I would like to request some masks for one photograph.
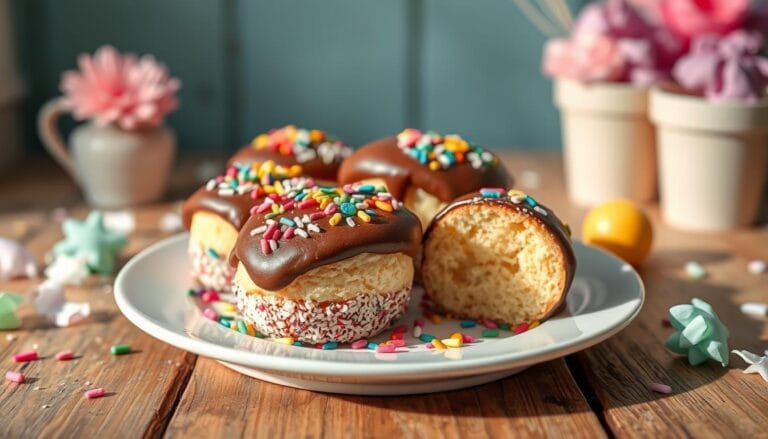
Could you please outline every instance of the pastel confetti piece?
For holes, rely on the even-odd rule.
[[[683,355],[687,355],[689,363],[694,366],[709,360],[718,361],[724,368],[729,364],[727,340],[730,335],[726,327],[722,324],[711,306],[698,298],[693,298],[690,305],[686,304],[673,306],[669,310],[669,319],[675,331],[666,339],[665,346],[672,352]]]
[[[34,257],[20,242],[9,239],[0,237],[0,280],[6,280],[25,277],[35,277],[38,271],[36,262]]]
[[[768,315],[768,303],[751,302],[747,302],[740,305],[740,310],[743,314],[762,317]]]
[[[19,294],[7,292],[0,292],[0,330],[4,330],[17,329],[21,327],[21,319],[16,315],[16,310],[23,301],[23,296]]]
[[[699,263],[695,261],[688,261],[685,266],[685,271],[688,277],[695,280],[699,280],[704,278],[707,276],[707,272],[705,268]]]
[[[748,272],[754,275],[759,275],[765,273],[768,269],[768,263],[763,260],[750,260],[747,266]]]
[[[743,373],[748,374],[757,373],[768,383],[768,350],[766,350],[764,356],[760,356],[744,350],[733,350],[732,353],[736,354],[744,360],[749,366],[743,370]]]
[[[90,306],[88,303],[68,302],[65,297],[63,286],[57,282],[52,280],[46,280],[33,291],[33,298],[32,302],[38,313],[46,317],[58,327],[66,327],[83,320],[90,315]]]
[[[70,256],[62,254],[55,257],[54,260],[44,271],[45,276],[50,280],[54,281],[62,285],[81,285],[84,280],[91,274],[87,264],[85,255]]]
[[[95,210],[90,213],[84,222],[69,218],[63,221],[62,226],[65,238],[54,246],[53,251],[55,255],[65,254],[69,256],[84,255],[88,266],[91,271],[102,274],[110,274],[114,271],[115,257],[125,246],[127,242],[124,235],[107,229],[104,225],[104,215],[101,211]]]

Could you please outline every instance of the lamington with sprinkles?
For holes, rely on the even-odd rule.
[[[229,165],[224,173],[211,179],[184,202],[182,206],[182,219],[185,227],[190,233],[190,237],[188,250],[192,266],[192,274],[201,287],[226,293],[230,292],[234,271],[228,264],[228,256],[234,246],[238,232],[251,214],[259,211],[259,207],[269,203],[268,209],[279,211],[282,206],[275,204],[274,199],[291,191],[314,187],[314,179],[302,176],[302,169],[299,164],[288,167],[278,165],[271,161]]]
[[[558,219],[553,211],[522,191],[499,188],[483,188],[459,198],[440,211],[424,234],[421,268],[422,282],[427,296],[437,307],[460,318],[499,322],[519,327],[532,327],[561,310],[564,304],[574,276],[576,262],[571,243],[569,227]]]
[[[229,159],[228,164],[246,164],[253,161],[261,162],[269,160],[283,166],[301,165],[305,174],[323,182],[336,182],[338,169],[343,160],[352,153],[352,149],[341,140],[321,130],[300,128],[293,125],[287,125],[256,136],[250,144],[241,149]]]
[[[443,135],[430,131],[424,132],[409,127],[395,137],[384,138],[363,146],[342,163],[339,172],[339,182],[343,184],[355,181],[369,181],[375,184],[384,184],[394,196],[404,201],[406,207],[417,214],[425,228],[437,212],[448,203],[461,196],[484,187],[510,187],[514,181],[496,155],[484,148],[465,139],[459,135]]]
[[[403,314],[408,306],[414,274],[413,260],[419,251],[422,231],[418,218],[382,187],[370,184],[354,183],[336,187],[311,187],[286,192],[272,200],[285,208],[278,212],[268,210],[265,204],[260,205],[241,230],[230,258],[230,263],[236,270],[233,286],[238,308],[245,321],[265,336],[313,344],[331,342],[345,343],[372,337],[386,328]]]

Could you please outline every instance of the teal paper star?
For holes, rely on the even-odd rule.
[[[0,330],[18,329],[21,325],[21,321],[16,314],[16,308],[22,303],[23,299],[21,295],[13,293],[0,292]]]
[[[112,274],[114,267],[116,254],[120,252],[126,245],[126,238],[121,234],[105,229],[103,221],[103,215],[101,211],[95,210],[90,213],[83,223],[74,219],[68,219],[64,221],[62,226],[65,238],[54,246],[53,250],[55,255],[84,256],[88,267],[92,272],[102,274]]]
[[[709,304],[697,298],[693,298],[690,305],[686,304],[673,306],[669,310],[669,319],[675,331],[667,339],[665,345],[670,351],[678,354],[687,355],[689,363],[696,366],[710,359],[721,363],[724,368],[728,365],[729,360],[727,340],[729,336],[729,331],[720,321],[713,309]]]

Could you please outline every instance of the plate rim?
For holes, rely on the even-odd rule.
[[[178,348],[202,356],[253,368],[278,372],[325,376],[350,376],[365,377],[374,376],[384,379],[393,377],[414,378],[419,376],[439,374],[446,377],[471,375],[498,372],[519,367],[525,367],[566,356],[598,344],[621,331],[633,321],[642,309],[645,302],[646,290],[641,277],[633,267],[618,257],[597,247],[587,245],[578,240],[573,241],[592,251],[596,251],[618,262],[629,266],[639,288],[639,303],[624,320],[613,325],[603,328],[587,339],[578,338],[537,349],[519,352],[511,352],[471,359],[438,363],[403,363],[383,361],[379,363],[351,363],[317,359],[304,359],[265,354],[223,346],[206,340],[194,338],[167,328],[132,305],[127,297],[124,286],[126,274],[144,258],[160,249],[188,239],[188,232],[183,232],[163,239],[145,248],[132,257],[121,269],[114,281],[114,296],[121,313],[133,324],[152,337]]]

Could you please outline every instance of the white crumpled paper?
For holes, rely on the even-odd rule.
[[[743,373],[749,374],[750,373],[757,373],[768,383],[768,350],[766,350],[764,356],[760,356],[744,350],[732,350],[731,352],[736,354],[742,358],[749,366],[743,370]]]
[[[62,254],[55,257],[52,263],[45,269],[44,273],[47,278],[62,285],[81,285],[84,280],[89,276],[90,271],[87,265],[86,255],[70,256]]]
[[[25,277],[36,277],[38,271],[36,262],[32,254],[21,244],[14,240],[0,237],[0,279],[11,279]]]
[[[51,322],[60,327],[64,327],[69,326],[87,318],[90,314],[90,303],[70,302],[66,300],[63,285],[53,280],[49,279],[42,283],[34,290],[32,302],[38,313],[47,317]]]

